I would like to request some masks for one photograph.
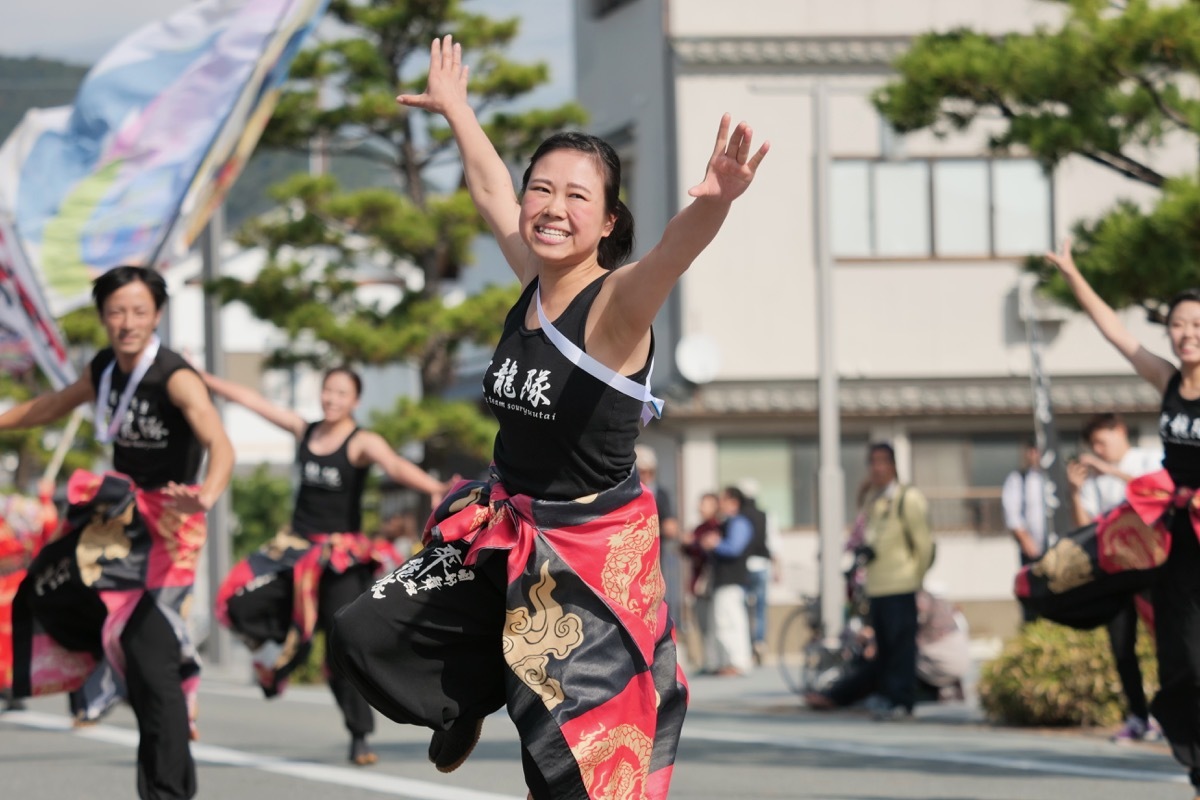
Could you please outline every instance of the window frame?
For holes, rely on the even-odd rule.
[[[833,262],[840,264],[895,262],[901,263],[930,262],[988,262],[1017,259],[1029,256],[1030,252],[1000,252],[996,250],[997,215],[995,166],[999,163],[1024,162],[1037,164],[1036,159],[1024,156],[989,155],[967,156],[921,156],[898,159],[877,156],[838,155],[832,159],[832,167],[844,163],[867,164],[867,182],[868,248],[872,251],[872,255],[839,255],[836,251],[832,253]],[[887,255],[878,253],[878,206],[876,173],[877,165],[902,163],[919,162],[926,166],[926,202],[929,228],[927,235],[929,244],[928,253],[921,255]],[[938,163],[973,163],[986,165],[987,197],[987,253],[968,255],[939,252],[937,239],[938,227],[938,210],[935,198],[936,182],[935,174]],[[1045,174],[1049,217],[1047,228],[1050,239],[1047,249],[1055,249],[1056,211],[1056,173]]]

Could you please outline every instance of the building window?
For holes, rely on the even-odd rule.
[[[817,439],[810,437],[788,439],[772,438],[724,438],[718,441],[718,484],[713,491],[732,485],[737,486],[749,478],[758,486],[758,504],[769,513],[781,528],[815,528],[817,521],[819,451]],[[847,525],[852,522],[857,503],[857,488],[865,475],[867,439],[863,437],[842,437],[841,463],[844,474]]]
[[[1031,159],[978,159],[910,159],[901,161],[852,159],[834,161],[831,172],[830,210],[832,231],[831,246],[836,258],[986,258],[1022,256],[1052,248],[1052,183],[1039,164]]]
[[[911,439],[913,482],[929,500],[931,526],[936,531],[962,531],[993,534],[1006,532],[1000,500],[1002,483],[1010,472],[1020,468],[1021,449],[1032,434],[1026,431],[1009,433],[913,435]],[[1063,452],[1075,451],[1069,445],[1079,439],[1078,429],[1058,432]]]

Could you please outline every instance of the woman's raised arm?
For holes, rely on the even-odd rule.
[[[298,439],[303,436],[308,424],[304,418],[290,410],[273,404],[257,391],[201,371],[200,374],[208,388],[218,396],[242,406],[255,413],[267,421],[292,434]]]
[[[1177,369],[1175,365],[1143,347],[1108,304],[1098,295],[1078,270],[1071,253],[1071,238],[1067,237],[1058,253],[1045,253],[1046,259],[1055,266],[1066,281],[1083,311],[1088,315],[1101,333],[1133,366],[1137,374],[1149,382],[1161,393]]]
[[[660,241],[641,260],[614,274],[613,299],[623,325],[633,334],[638,331],[645,333],[678,279],[718,233],[734,201],[748,189],[769,149],[769,142],[764,142],[756,151],[752,150],[752,130],[746,122],[740,122],[730,135],[730,114],[724,114],[720,122],[715,145],[702,182],[688,190],[693,202],[679,212],[667,225]]]
[[[468,67],[462,63],[462,46],[454,42],[449,34],[442,39],[434,39],[431,46],[429,74],[425,92],[419,95],[402,94],[396,98],[400,104],[443,116],[451,128],[462,158],[467,186],[474,204],[490,228],[511,268],[523,284],[532,278],[528,248],[520,237],[519,226],[520,206],[509,170],[482,128],[468,99]]]

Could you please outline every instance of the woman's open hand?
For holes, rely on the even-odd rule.
[[[419,95],[400,94],[396,99],[401,104],[445,116],[448,110],[458,104],[466,105],[469,67],[463,64],[461,45],[454,42],[450,34],[440,39],[434,39],[431,45],[429,74],[425,92]]]
[[[765,142],[751,155],[752,130],[746,122],[740,122],[729,135],[731,116],[727,113],[722,116],[713,153],[708,163],[704,180],[689,190],[688,194],[695,198],[711,198],[731,202],[742,194],[747,189],[754,178],[758,167],[768,152],[770,144]]]
[[[1064,239],[1059,252],[1047,252],[1044,257],[1056,267],[1059,272],[1068,277],[1079,272],[1073,258],[1071,251],[1072,241],[1071,237],[1067,236]]]

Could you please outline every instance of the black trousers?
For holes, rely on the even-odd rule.
[[[1200,546],[1186,510],[1178,510],[1174,515],[1170,553],[1152,590],[1155,618],[1157,654],[1161,687],[1151,706],[1151,711],[1159,722],[1177,760],[1190,770],[1192,785],[1200,789],[1200,579]]]
[[[1022,619],[1023,624],[1031,623],[1039,619],[1039,614],[1027,605],[1022,603],[1021,605]],[[1029,558],[1022,551],[1020,554],[1020,565],[1022,568],[1032,563],[1038,559],[1034,558]]]
[[[337,667],[333,657],[330,635],[336,613],[354,601],[370,587],[373,581],[372,571],[370,565],[356,565],[339,574],[327,569],[323,574],[319,586],[317,627],[326,633],[325,664],[329,686],[342,713],[345,726],[352,736],[364,736],[374,731],[374,719],[370,704]]]
[[[1148,720],[1149,710],[1136,650],[1138,617],[1135,601],[1131,598],[1128,602],[1107,625],[1111,649],[1128,708],[1128,713],[1144,720]]]
[[[120,639],[126,660],[126,679],[128,700],[137,718],[139,737],[137,761],[137,793],[142,800],[186,800],[195,796],[197,789],[195,766],[189,748],[189,724],[187,704],[180,682],[181,651],[175,632],[148,593],[139,602],[122,633]]]
[[[353,684],[374,708],[395,722],[446,731],[457,721],[469,722],[483,718],[505,706],[507,699],[505,676],[510,670],[504,659],[501,642],[505,618],[506,552],[481,554],[472,580],[459,582],[452,590],[408,594],[397,583],[386,587],[386,599],[375,598],[371,592],[364,593],[337,615],[327,643],[333,666]],[[528,751],[522,746],[522,762],[527,785],[535,800],[549,800],[556,795]],[[449,545],[465,553],[467,544]]]
[[[876,666],[878,692],[895,706],[901,706],[911,710],[916,702],[916,678],[918,617],[915,592],[870,598],[869,613],[875,633],[877,646]]]

